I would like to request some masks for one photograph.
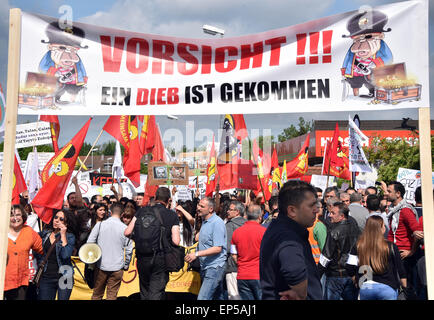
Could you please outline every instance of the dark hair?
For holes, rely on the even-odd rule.
[[[323,190],[321,188],[317,187],[315,187],[316,192],[318,192],[322,194],[323,192]]]
[[[332,186],[328,187],[324,190],[323,197],[325,197],[327,193],[331,193],[329,192],[334,191],[336,196],[338,196],[339,191],[337,187],[335,186]]]
[[[108,206],[103,203],[95,203],[92,209],[91,218],[91,229],[93,229],[93,228],[97,222],[98,217],[96,213],[99,208],[104,207],[106,212],[105,217],[104,215],[103,220],[107,219],[108,215]]]
[[[101,195],[97,194],[96,194],[92,196],[90,201],[92,202],[90,203],[97,203],[96,200],[98,196],[99,196],[103,197]]]
[[[121,197],[123,198],[120,198],[119,202],[124,203],[128,202],[130,199],[126,197]]]
[[[298,180],[291,180],[286,182],[283,186],[279,192],[278,199],[278,205],[280,211],[285,212],[288,206],[292,205],[298,207],[302,203],[306,196],[306,193],[311,192],[315,197],[317,197],[315,188],[310,184],[304,181]]]
[[[70,196],[74,194],[76,194],[76,192],[70,192],[67,196],[67,200],[69,201]]]
[[[344,215],[347,220],[349,216],[349,210],[348,206],[341,202],[337,202],[332,206],[340,208],[339,209],[339,213]]]
[[[278,206],[279,197],[277,196],[274,196],[270,197],[270,198],[268,202],[269,206],[270,211],[271,210],[273,210],[273,206],[276,205]]]
[[[21,204],[17,204],[19,205],[12,205],[12,208],[11,208],[13,211],[18,210],[20,210],[22,215],[23,225],[26,223],[28,215],[24,208]]]
[[[380,209],[380,199],[377,195],[371,194],[369,194],[366,199],[366,208],[371,211],[379,211]]]
[[[403,184],[397,181],[393,181],[388,184],[393,186],[395,192],[400,192],[401,196],[401,198],[404,198],[405,192],[405,188]]]
[[[349,187],[344,191],[348,192],[348,190],[356,191],[355,188],[351,187]]]
[[[374,190],[375,193],[373,194],[377,194],[378,192],[377,188],[374,186],[370,186],[366,188],[365,193],[366,196],[370,194],[367,190],[369,189]]]
[[[418,203],[422,203],[422,193],[421,186],[420,186],[416,188],[415,193],[415,202]]]
[[[142,192],[138,193],[137,192],[137,196],[144,196],[144,193]]]
[[[67,232],[71,233],[77,238],[78,234],[77,221],[76,217],[72,210],[65,208],[61,209],[54,209],[52,218],[48,226],[51,230],[54,230],[53,223],[54,219],[58,212],[63,212],[64,214],[64,224],[65,224],[67,228]]]
[[[157,201],[161,201],[167,204],[171,196],[170,190],[166,187],[159,187],[156,192],[155,196],[155,200]]]
[[[124,210],[124,205],[118,202],[113,203],[110,207],[110,211],[112,212],[113,215],[113,211],[118,210],[119,210],[119,214],[120,216],[123,212]]]

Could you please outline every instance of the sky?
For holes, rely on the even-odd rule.
[[[225,30],[225,37],[233,37],[262,32],[297,24],[348,11],[356,10],[363,5],[376,6],[398,1],[376,0],[243,0],[221,0],[217,1],[199,0],[78,0],[71,1],[50,0],[0,0],[0,83],[6,89],[9,8],[19,8],[23,11],[42,14],[54,17],[60,17],[59,8],[63,5],[68,5],[72,8],[73,20],[86,23],[131,31],[161,35],[203,39],[213,37],[202,32],[202,25],[206,24],[215,26]],[[199,116],[178,116],[178,120],[173,120],[163,116],[156,116],[166,146],[171,145],[177,149],[184,144],[189,148],[201,146],[205,141],[198,132],[202,129],[211,129],[217,136],[221,119],[220,115],[203,115]],[[255,129],[253,135],[274,135],[276,140],[281,132],[292,124],[297,125],[299,116],[308,121],[313,120],[347,120],[349,112],[328,112],[323,113],[258,114],[244,115],[248,130]],[[361,120],[393,120],[407,117],[418,119],[417,109],[403,109],[395,111],[357,112]],[[59,143],[62,147],[89,118],[77,116],[60,116],[61,130]],[[430,0],[429,16],[430,46],[430,80],[434,75],[434,1]],[[93,144],[108,117],[98,116],[93,119],[85,142]],[[18,123],[32,122],[36,121],[36,116],[18,116]],[[111,136],[104,132],[99,139],[98,144],[112,140]],[[434,81],[430,81],[431,101],[434,101]],[[182,132],[182,141],[174,138],[174,132]],[[194,139],[186,133],[193,129],[195,133]],[[434,112],[431,108],[431,119],[434,119]]]

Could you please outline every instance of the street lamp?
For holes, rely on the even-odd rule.
[[[203,32],[214,36],[215,35],[219,34],[222,38],[224,36],[225,30],[212,26],[208,25],[203,25],[202,30],[203,28]]]

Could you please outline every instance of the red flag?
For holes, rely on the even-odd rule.
[[[207,168],[207,173],[206,171],[207,179],[205,195],[206,196],[212,196],[214,191],[216,187],[216,155],[215,148],[214,135],[210,154],[210,159]]]
[[[254,138],[252,152],[253,152],[254,162],[256,164],[258,173],[258,181],[257,186],[256,193],[263,192],[266,200],[269,200],[271,196],[271,193],[268,187],[268,183],[269,175],[270,171],[271,161],[268,156],[264,156],[263,152],[258,146]],[[263,159],[267,157],[269,159]],[[262,184],[262,189],[261,187]]]
[[[27,190],[27,188],[24,177],[23,176],[22,171],[18,162],[16,155],[15,154],[14,161],[13,180],[12,201],[12,205],[16,205],[20,204],[20,194],[25,191]]]
[[[164,146],[159,129],[158,125],[156,125],[156,132],[155,130],[156,137],[154,146],[152,150],[152,161],[162,161],[167,162],[164,150]],[[157,185],[150,185],[147,180],[145,185],[145,189],[144,198],[142,204],[147,205],[150,200],[151,197],[154,197],[157,190],[159,186]]]
[[[271,193],[273,189],[278,189],[280,184],[281,184],[280,171],[278,160],[277,151],[274,147],[271,159],[271,165],[270,172],[268,180],[268,184],[269,192]]]
[[[32,202],[33,207],[44,223],[49,223],[52,217],[52,209],[61,209],[63,205],[64,196],[78,157],[87,133],[92,118],[91,117],[78,133],[60,150],[49,160],[42,171],[41,176],[43,185],[35,197]]]
[[[335,176],[342,179],[351,180],[351,173],[349,170],[349,161],[346,148],[343,147],[343,139],[339,136],[339,132],[338,123],[336,123],[334,134],[331,142],[327,142],[327,149],[324,157],[323,174]]]
[[[226,114],[223,123],[223,130],[220,142],[220,146],[217,158],[217,169],[220,179],[220,190],[235,188],[237,188],[239,183],[239,174],[238,174],[240,159],[240,149],[242,140],[248,137],[247,130],[243,115],[238,115]]]
[[[45,121],[50,123],[50,128],[52,141],[54,152],[58,152],[59,150],[58,145],[58,141],[60,130],[60,124],[59,119],[57,115],[41,115],[40,118],[41,121]]]
[[[288,179],[294,179],[299,178],[305,175],[308,169],[308,154],[310,134],[308,134],[303,145],[298,154],[296,157],[286,164],[287,176]]]
[[[138,132],[137,116],[110,116],[103,128],[107,132],[111,135],[123,145],[125,149],[123,161],[124,175],[129,178],[135,187],[140,186],[140,162],[142,153],[140,151]]]
[[[140,150],[143,156],[144,155],[151,152],[154,146],[156,137],[156,122],[155,117],[156,116],[153,115],[149,116],[139,116],[139,120],[143,122],[143,124],[140,137]],[[143,118],[142,120],[140,119]]]

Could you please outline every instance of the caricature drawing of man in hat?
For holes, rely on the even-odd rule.
[[[359,96],[359,89],[365,86],[369,91],[368,99],[374,96],[375,87],[372,81],[371,73],[373,68],[377,68],[387,64],[391,64],[393,58],[391,50],[384,41],[385,32],[391,32],[390,28],[385,30],[384,27],[388,20],[387,16],[381,12],[376,10],[369,10],[354,16],[347,22],[347,29],[351,35],[343,35],[344,38],[351,37],[353,43],[346,55],[341,69],[342,75],[347,83],[352,87],[354,96]]]
[[[77,27],[67,27],[63,29],[59,28],[58,22],[51,22],[45,31],[49,41],[41,40],[42,43],[48,43],[48,51],[41,60],[39,66],[39,72],[51,75],[57,77],[58,87],[55,93],[55,104],[61,104],[74,103],[79,92],[84,89],[87,82],[87,75],[83,64],[76,52],[80,49],[86,49],[88,46],[81,46],[81,42],[84,37],[84,31]],[[72,98],[68,101],[60,100],[66,91]]]

